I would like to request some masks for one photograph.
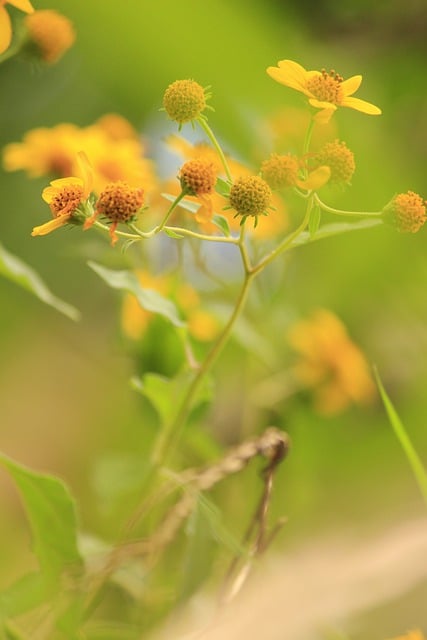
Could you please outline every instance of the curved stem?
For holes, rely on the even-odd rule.
[[[374,212],[368,212],[350,211],[333,208],[325,204],[318,196],[315,192],[314,197],[316,202],[320,207],[323,210],[330,213],[343,216],[354,216],[363,217],[369,216],[371,217],[384,215],[382,211]]]
[[[182,235],[191,237],[210,242],[218,242],[234,244],[239,244],[239,238],[231,236],[221,236],[201,234],[184,228],[171,226],[165,226],[163,231],[168,231]]]
[[[159,467],[164,464],[173,446],[179,439],[186,420],[190,412],[192,403],[201,384],[204,378],[211,368],[224,347],[243,308],[247,298],[248,293],[254,274],[250,273],[245,275],[244,281],[233,311],[227,323],[203,362],[188,389],[175,418],[163,431],[152,453],[152,462],[154,466]]]
[[[299,226],[290,234],[273,250],[266,256],[252,269],[251,273],[255,274],[263,269],[278,256],[286,250],[307,226],[312,208],[313,204],[313,194],[308,201],[306,211],[303,220]]]
[[[180,193],[175,199],[172,203],[167,212],[164,218],[158,227],[156,228],[155,233],[159,233],[165,226],[167,222],[174,210],[186,194],[187,196],[187,191],[183,188]]]
[[[201,127],[204,131],[214,146],[217,151],[219,155],[227,177],[230,182],[232,182],[232,176],[226,159],[223,151],[211,128],[203,117],[198,117],[196,120]]]

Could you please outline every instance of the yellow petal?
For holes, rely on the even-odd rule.
[[[4,52],[9,46],[12,38],[12,33],[10,17],[4,7],[5,6],[0,5],[0,54]]]
[[[65,214],[55,218],[44,224],[33,228],[31,235],[34,236],[41,236],[46,235],[55,230],[66,224],[69,220],[72,214]]]
[[[168,146],[174,151],[186,158],[191,158],[194,154],[194,147],[182,137],[173,134],[168,136],[165,141]]]
[[[310,105],[316,108],[321,109],[336,110],[336,105],[332,103],[326,101],[322,101],[315,98],[310,98],[309,101]]]
[[[326,165],[322,165],[309,174],[306,180],[298,180],[297,185],[302,188],[309,190],[316,190],[320,188],[327,183],[330,178],[331,172],[330,168]]]
[[[371,115],[379,115],[383,112],[378,107],[370,103],[360,99],[352,97],[345,97],[342,102],[342,106],[349,107],[364,113]]]
[[[299,64],[291,60],[283,60],[278,62],[278,67],[268,67],[267,70],[268,75],[278,82],[284,85],[302,92],[306,91],[305,87],[306,81],[306,70]]]
[[[66,178],[62,178],[51,181],[50,185],[43,190],[42,195],[42,199],[49,204],[51,203],[53,199],[57,196],[58,192],[62,187],[70,185],[74,185],[79,186],[83,188],[83,180],[79,178],[75,177],[70,177]]]
[[[343,91],[344,96],[350,96],[357,91],[362,81],[362,75],[357,75],[349,78],[341,83],[341,87]]]
[[[34,8],[29,0],[8,0],[8,3],[26,13],[32,13],[34,12]]]
[[[90,194],[93,188],[93,169],[85,152],[79,151],[77,154],[77,160],[83,179],[83,194],[85,198]]]
[[[313,116],[313,120],[318,124],[328,124],[330,120],[336,109],[336,107],[332,105],[331,104],[331,108],[321,110]]]

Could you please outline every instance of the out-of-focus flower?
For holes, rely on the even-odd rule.
[[[52,10],[40,10],[33,13],[25,18],[25,24],[27,28],[29,45],[33,48],[38,57],[48,64],[52,64],[58,61],[62,56],[74,43],[76,35],[72,23],[67,17],[56,11]]]
[[[192,144],[180,136],[172,135],[167,138],[166,142],[169,148],[185,159],[201,159],[213,163],[218,175],[225,177],[218,155],[214,148],[205,143]],[[289,221],[284,202],[278,194],[272,194],[272,208],[267,216],[263,217],[261,223],[252,231],[259,239],[264,238],[276,237],[288,227]],[[253,175],[253,172],[244,165],[233,158],[227,156],[227,161],[232,175],[238,176]],[[225,197],[214,191],[211,197],[213,209],[217,214],[223,214],[223,210],[229,203]],[[211,234],[219,229],[209,220],[203,219],[198,215],[198,221],[203,231]],[[163,191],[176,195],[179,193],[179,182],[168,180],[163,186]],[[231,217],[228,224],[233,231],[238,230],[240,221]],[[196,197],[188,199],[196,201]],[[161,207],[161,201],[157,204]]]
[[[352,403],[363,404],[369,403],[373,399],[375,387],[369,372],[368,364],[362,352],[351,340],[344,325],[334,313],[324,309],[319,309],[312,314],[310,318],[297,322],[288,332],[289,345],[300,355],[293,368],[294,374],[299,383],[311,389],[313,394],[315,408],[322,414],[337,414]]]
[[[411,631],[410,631],[406,634],[405,635],[394,638],[391,640],[425,640],[425,637],[421,630],[413,630]]]
[[[336,141],[326,143],[314,156],[312,160],[314,167],[318,167],[322,165],[330,167],[330,184],[349,184],[355,170],[354,154],[346,145],[344,141],[334,140]]]
[[[92,188],[92,173],[91,168],[85,155],[80,153],[78,159],[82,177],[72,177],[62,178],[51,181],[50,186],[44,189],[42,195],[43,200],[48,203],[54,219],[32,229],[32,236],[46,235],[51,232],[64,225],[73,222],[80,223],[85,214],[76,218],[76,214],[79,207],[88,197]]]
[[[34,12],[34,8],[29,0],[0,0],[0,54],[2,54],[10,45],[12,38],[12,29],[10,17],[5,7],[5,5],[9,4],[17,8],[26,13],[30,14]]]
[[[262,163],[260,173],[272,189],[279,189],[297,186],[306,190],[316,190],[323,186],[330,179],[331,171],[328,166],[318,166],[304,179],[300,177],[301,164],[298,158],[290,154],[285,155],[271,154],[270,158],[266,160]],[[326,165],[323,161],[320,165]]]
[[[112,247],[118,241],[118,237],[115,232],[117,227],[120,222],[125,223],[135,220],[138,213],[142,209],[144,198],[144,192],[142,188],[133,188],[124,182],[115,182],[107,185],[101,193],[95,205],[95,209],[93,215],[85,220],[84,225],[85,230],[91,227],[99,216],[105,216],[110,224],[110,234]]]
[[[380,115],[382,110],[370,103],[352,96],[358,89],[362,81],[362,75],[353,76],[345,80],[334,70],[327,72],[324,68],[320,71],[314,70],[307,70],[299,64],[291,60],[283,60],[278,62],[278,67],[268,67],[267,71],[268,75],[278,82],[302,93],[308,97],[309,104],[320,111],[315,115],[315,120],[320,123],[327,123],[338,106],[349,107],[367,114],[374,115]]]
[[[78,151],[83,150],[90,160],[93,170],[93,186],[98,193],[110,182],[123,181],[134,187],[143,184],[148,192],[158,185],[153,162],[144,156],[145,149],[132,126],[123,117],[110,114],[108,119],[106,115],[93,125],[82,128],[67,123],[63,123],[51,128],[39,128],[29,131],[24,137],[23,142],[6,145],[3,155],[4,168],[9,171],[24,170],[32,177],[55,174],[61,177],[72,175],[77,171],[75,159]]]
[[[261,130],[259,135],[261,139],[269,141],[269,149],[279,150],[285,150],[296,154],[300,153],[303,148],[305,136],[311,119],[310,114],[307,109],[290,106],[285,106],[273,112],[262,121],[260,123]],[[329,122],[321,126],[315,125],[312,132],[311,141],[311,147],[317,149],[324,145],[328,141],[337,137],[338,133],[336,120],[332,119]]]
[[[190,335],[201,342],[208,342],[215,338],[219,330],[220,326],[216,318],[209,312],[200,308],[200,299],[198,294],[189,283],[181,283],[172,274],[165,274],[154,276],[145,271],[141,271],[137,274],[141,284],[144,288],[151,289],[173,300],[185,317]],[[122,307],[121,322],[124,335],[130,339],[136,341],[142,339],[155,315],[141,307],[134,296],[129,294],[125,296]]]
[[[163,107],[170,119],[176,121],[180,127],[186,122],[190,122],[201,116],[207,105],[206,101],[210,96],[202,86],[193,80],[178,80],[169,85],[166,90],[163,97]]]
[[[423,201],[421,196],[414,192],[409,191],[406,193],[402,193],[395,196],[391,201],[383,210],[383,216],[385,221],[395,227],[399,232],[416,233],[423,226],[427,219],[426,205],[427,201]]]

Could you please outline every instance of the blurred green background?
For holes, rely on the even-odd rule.
[[[383,115],[375,119],[345,108],[336,113],[340,136],[355,153],[357,168],[349,190],[331,193],[330,204],[344,208],[378,210],[395,194],[409,189],[426,196],[427,103],[426,72],[427,40],[427,6],[423,0],[369,2],[249,0],[162,1],[128,0],[123,3],[81,0],[48,2],[34,0],[36,8],[55,8],[73,20],[77,33],[76,45],[54,67],[41,67],[20,58],[1,64],[0,145],[19,140],[28,129],[70,121],[85,127],[107,112],[119,112],[153,142],[150,151],[154,156],[160,135],[174,129],[158,111],[165,87],[175,79],[190,78],[212,87],[214,111],[209,123],[228,147],[245,157],[260,142],[253,123],[284,104],[301,105],[301,97],[269,79],[264,69],[287,57],[309,68],[335,68],[345,77],[361,73],[364,81],[357,95],[382,107]],[[3,452],[33,468],[58,474],[68,482],[77,499],[84,528],[108,539],[116,533],[95,490],[101,464],[119,453],[144,457],[155,426],[152,414],[127,384],[134,365],[117,337],[119,301],[84,264],[88,256],[101,259],[111,250],[65,229],[44,238],[30,238],[31,228],[48,218],[39,194],[48,181],[0,171],[3,245],[35,267],[56,293],[83,311],[79,325],[71,322],[5,280],[0,279],[0,441]],[[365,536],[410,518],[424,517],[422,501],[405,460],[391,432],[380,403],[366,411],[354,409],[328,420],[312,413],[303,398],[260,415],[260,425],[245,410],[245,399],[260,367],[256,359],[234,344],[218,363],[219,394],[217,408],[206,420],[222,444],[235,442],[273,420],[290,433],[294,450],[279,475],[280,485],[274,499],[274,513],[288,515],[289,522],[276,545],[278,550],[331,531]],[[271,300],[249,306],[248,312],[258,323],[261,335],[270,338],[272,325],[280,330],[281,319],[310,312],[315,306],[330,308],[342,318],[370,361],[376,363],[419,453],[427,463],[427,393],[427,300],[425,284],[427,273],[426,229],[415,236],[400,235],[384,226],[316,243],[293,254]],[[5,586],[31,564],[25,519],[11,483],[1,474],[0,587]],[[369,622],[381,638],[409,627],[427,625],[427,616],[415,620],[412,606],[402,605]],[[231,492],[218,490],[231,528],[250,512],[251,505],[233,509]],[[245,474],[244,481],[257,492],[256,472]],[[353,637],[372,637],[359,623]]]

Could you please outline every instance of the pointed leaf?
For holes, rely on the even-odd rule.
[[[184,236],[181,234],[177,233],[170,228],[164,227],[166,228],[163,228],[164,233],[170,237],[176,239],[182,239]]]
[[[77,322],[80,318],[80,312],[72,306],[58,298],[51,292],[36,271],[26,264],[16,256],[10,253],[0,244],[0,274],[28,291],[45,303],[51,306],[71,319]]]
[[[81,565],[82,561],[78,551],[76,537],[77,527],[74,501],[64,483],[59,479],[52,476],[35,472],[15,462],[4,455],[0,453],[0,463],[10,474],[14,480],[19,490],[25,507],[32,532],[34,553],[37,557],[42,571],[47,580],[56,581],[64,569],[73,565],[76,569]]]
[[[228,182],[221,178],[217,178],[215,189],[219,194],[225,197],[228,197],[230,193],[231,186]]]
[[[179,317],[178,311],[175,305],[155,290],[143,288],[139,282],[137,276],[133,272],[125,270],[112,270],[102,266],[90,260],[88,264],[111,288],[125,291],[134,295],[141,307],[148,311],[159,314],[168,319],[175,327],[181,327],[185,324]]]
[[[229,226],[228,221],[224,216],[218,214],[213,216],[212,222],[219,228],[220,228],[226,237],[229,237],[231,234]]]
[[[353,231],[374,227],[384,223],[379,218],[371,218],[354,223],[334,223],[322,226],[317,232],[315,236],[311,237],[309,232],[303,232],[292,242],[292,246],[298,246],[310,243],[311,242]]]

